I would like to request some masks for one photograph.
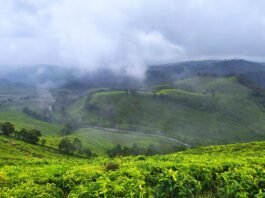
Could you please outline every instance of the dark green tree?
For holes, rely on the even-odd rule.
[[[15,136],[25,141],[33,144],[37,144],[39,142],[40,138],[42,135],[40,131],[35,129],[28,130],[24,128],[22,129],[15,134]]]
[[[25,138],[27,132],[28,134],[28,131],[24,128],[22,129],[21,130],[16,132],[15,135],[17,138],[23,139],[24,136]]]
[[[8,136],[9,135],[10,135],[15,132],[15,130],[14,125],[9,122],[5,122],[0,125],[1,126],[0,130],[1,129],[3,134]]]
[[[116,146],[111,149],[107,150],[107,153],[109,157],[121,156],[122,154],[122,146],[119,144],[116,145]]]
[[[22,139],[23,139],[28,142],[33,144],[37,144],[38,143],[41,136],[41,135],[40,131],[39,131],[35,129],[31,129],[31,130],[26,131],[26,133],[24,133]]]
[[[63,138],[60,142],[58,146],[59,150],[63,152],[63,153],[67,153],[68,154],[73,153],[74,149],[75,149],[73,144],[71,143],[69,139],[65,138]]]

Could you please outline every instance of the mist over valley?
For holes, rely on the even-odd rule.
[[[265,197],[264,174],[265,154],[265,33],[265,4],[262,0],[253,1],[247,0],[221,1],[199,0],[112,0],[108,1],[58,0],[0,0],[0,198],[16,197],[20,198],[45,197],[71,198],[78,197],[159,197],[163,198],[188,197]]]

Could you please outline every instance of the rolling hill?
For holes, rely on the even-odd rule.
[[[182,149],[184,146],[175,141],[171,140],[166,137],[159,136],[159,137],[150,136],[147,134],[135,134],[123,132],[112,130],[96,128],[81,128],[75,131],[68,135],[62,135],[62,130],[64,126],[58,124],[54,124],[38,120],[31,117],[21,112],[17,111],[0,111],[0,123],[6,122],[10,122],[14,125],[16,130],[21,130],[22,128],[29,129],[35,129],[39,130],[42,134],[42,138],[46,140],[46,145],[54,149],[58,149],[59,142],[64,138],[67,138],[71,140],[75,138],[79,138],[83,146],[90,149],[95,153],[102,156],[106,156],[106,151],[112,148],[118,144],[122,146],[130,147],[135,144],[142,148],[146,148],[152,145],[159,148],[159,153],[167,153]]]
[[[94,125],[117,128],[127,129],[149,133],[163,134],[170,137],[173,137],[194,145],[203,144],[227,143],[260,140],[265,139],[265,127],[264,122],[265,116],[263,108],[256,102],[248,88],[242,85],[233,77],[192,77],[187,79],[175,81],[173,85],[154,87],[152,92],[110,91],[104,91],[93,93],[83,97],[77,101],[67,109],[68,114],[79,121],[80,123]]]
[[[21,112],[17,111],[1,111],[0,114],[0,123],[7,122],[11,122],[16,128],[16,130],[19,130],[23,128],[30,129],[36,129],[40,130],[43,135],[46,136],[57,136],[60,134],[63,127],[62,126],[58,124],[54,124],[41,121],[33,118]]]
[[[264,78],[265,71],[265,67],[263,63],[256,62],[240,59],[233,59],[229,60],[213,60],[191,61],[158,65],[150,66],[146,72],[146,80],[145,80],[147,84],[152,84],[171,83],[179,79],[200,75],[224,76],[231,75],[241,75],[241,74],[245,75],[252,80],[262,86],[265,86],[265,76]]]
[[[82,128],[73,132],[69,135],[63,136],[47,136],[46,139],[47,145],[57,149],[59,143],[62,138],[67,138],[72,141],[76,138],[80,139],[82,144],[84,148],[88,148],[94,153],[101,156],[107,156],[107,150],[112,149],[114,146],[119,145],[129,147],[136,143],[138,147],[147,149],[149,146],[153,146],[158,149],[157,153],[163,154],[164,153],[170,153],[175,151],[182,150],[187,146],[177,142],[173,139],[169,139],[166,137],[160,136],[158,137],[154,136],[150,136],[147,134],[138,134],[126,132],[122,132],[113,130],[93,128]]]
[[[99,80],[92,84],[93,78],[86,80],[86,76],[72,80],[60,87],[42,89],[0,79],[0,123],[11,122],[17,131],[23,128],[40,130],[45,141],[38,144],[30,144],[15,132],[12,136],[5,136],[0,132],[0,197],[118,197],[265,197],[265,175],[264,171],[265,157],[264,151],[265,147],[265,104],[264,100],[265,92],[262,88],[249,82],[251,76],[256,79],[257,71],[263,72],[262,64],[239,60],[231,61],[214,61],[190,62],[160,67],[152,67],[146,72],[153,70],[155,74],[148,77],[145,85],[130,79],[114,79],[119,76],[106,73],[93,76]],[[70,144],[79,139],[83,149],[66,152],[58,147],[62,140],[69,140]],[[46,70],[40,74],[42,83],[49,79],[56,80],[57,74],[63,82],[65,73],[60,77],[60,69],[45,77]],[[229,74],[235,70],[244,73],[246,78]],[[130,152],[137,147],[137,153]],[[262,75],[258,84],[263,82]],[[36,79],[27,81],[32,84]],[[86,150],[90,151],[91,155],[87,155]],[[48,114],[50,119],[43,118]],[[212,145],[204,147],[200,145]]]

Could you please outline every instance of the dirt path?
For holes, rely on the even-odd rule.
[[[92,128],[106,131],[110,131],[120,133],[134,134],[139,135],[144,135],[148,136],[164,138],[165,139],[176,142],[177,143],[186,147],[190,148],[192,147],[191,145],[174,138],[169,137],[161,135],[155,134],[146,133],[134,131],[126,130],[117,129],[113,128],[108,128],[93,126],[85,126],[88,128]]]

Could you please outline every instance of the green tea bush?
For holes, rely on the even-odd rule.
[[[258,198],[265,197],[265,141],[255,143],[205,147],[196,149],[190,149],[183,152],[168,155],[120,157],[116,158],[108,158],[100,157],[92,159],[86,159],[70,157],[68,159],[64,157],[50,159],[46,158],[42,159],[21,160],[17,161],[13,159],[1,161],[0,172],[0,197],[63,197],[75,198],[80,197],[148,197],[225,197],[254,197]]]

